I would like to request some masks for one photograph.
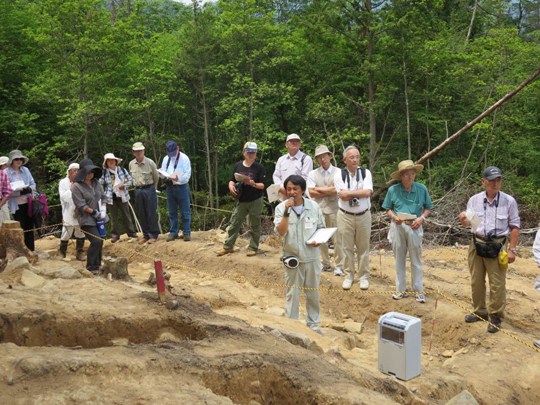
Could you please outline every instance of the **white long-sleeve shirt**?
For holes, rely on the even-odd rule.
[[[66,177],[60,181],[59,186],[59,194],[61,202],[62,208],[62,213],[63,221],[69,225],[74,226],[79,226],[79,222],[74,216],[75,206],[72,197],[71,187],[71,183],[68,177]]]
[[[533,246],[533,254],[535,262],[537,263],[540,268],[540,230],[539,230],[536,235],[536,237]]]

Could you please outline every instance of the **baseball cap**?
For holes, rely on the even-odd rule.
[[[175,157],[177,153],[178,147],[178,146],[176,142],[171,140],[166,143],[166,149],[167,155],[171,158]]]
[[[68,172],[69,171],[73,169],[79,169],[79,167],[80,167],[78,163],[71,163],[68,168]]]
[[[286,139],[287,142],[291,140],[297,140],[301,141],[300,137],[297,134],[293,133],[289,135],[288,136]]]
[[[245,144],[243,150],[247,152],[256,152],[258,151],[257,146],[258,145],[254,142],[248,142],[246,143]]]
[[[501,170],[497,167],[493,166],[490,166],[485,169],[483,173],[483,178],[489,181],[493,180],[499,177],[503,178]]]
[[[134,151],[145,150],[145,148],[142,142],[137,142],[133,144],[132,149]]]

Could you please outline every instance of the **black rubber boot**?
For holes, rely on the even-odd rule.
[[[86,258],[83,253],[83,250],[85,238],[77,238],[76,240],[76,244],[77,254],[76,256],[77,260],[81,261],[85,261],[87,259]]]
[[[65,258],[67,253],[68,243],[70,241],[60,241],[60,246],[58,252],[58,256],[62,258]]]

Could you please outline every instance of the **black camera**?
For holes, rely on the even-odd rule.
[[[167,187],[172,187],[173,185],[173,181],[170,179],[163,179],[163,184],[162,182],[161,189],[166,191]]]
[[[243,181],[237,181],[234,186],[236,191],[237,196],[233,196],[237,199],[239,199],[242,193],[243,189]]]
[[[349,206],[352,207],[358,206],[360,204],[360,200],[357,198],[355,197],[350,200],[349,201]]]
[[[497,239],[499,239],[498,238],[497,234],[493,231],[490,231],[485,235],[484,240],[489,241],[493,241]]]

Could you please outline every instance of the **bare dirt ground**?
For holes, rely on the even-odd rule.
[[[283,272],[279,262],[279,248],[264,243],[257,257],[246,257],[246,241],[239,239],[237,252],[219,259],[214,252],[221,247],[222,236],[215,231],[194,233],[192,242],[159,240],[155,245],[141,247],[125,238],[115,244],[105,242],[104,255],[129,258],[129,270],[134,282],[110,281],[104,278],[52,279],[40,288],[29,288],[14,284],[0,275],[0,404],[387,404],[443,404],[464,390],[469,390],[480,404],[540,404],[540,353],[502,333],[488,334],[484,323],[464,324],[465,310],[441,298],[435,311],[436,294],[429,294],[427,304],[418,304],[413,297],[394,302],[389,294],[361,294],[356,283],[350,293],[341,292],[341,278],[323,272],[321,287],[338,291],[321,293],[322,325],[325,336],[319,336],[306,327],[305,322],[283,318],[284,288],[265,284],[283,283]],[[378,372],[377,319],[388,311],[404,312],[422,319],[422,375],[406,383]],[[530,249],[522,248],[518,260],[508,271],[508,303],[503,328],[512,335],[529,344],[540,337],[540,296],[532,286],[539,269],[530,256]],[[469,309],[470,288],[465,248],[443,248],[424,251],[424,283],[428,291],[439,290]],[[163,259],[176,294],[177,308],[170,310],[159,304],[155,288],[144,283],[152,269],[152,258]],[[371,292],[394,290],[393,258],[390,253],[379,254],[375,250],[371,258]],[[264,329],[264,324],[304,334],[313,342],[309,349],[294,345]],[[83,267],[82,262],[68,261],[40,259],[37,268]],[[51,253],[58,247],[58,238],[39,240],[37,250]],[[350,333],[342,328],[345,320],[365,323],[361,333]],[[436,319],[432,343],[431,332],[434,315]],[[255,281],[235,281],[234,277],[241,277]],[[197,273],[194,269],[223,276]],[[70,245],[69,254],[73,256],[75,247]]]

